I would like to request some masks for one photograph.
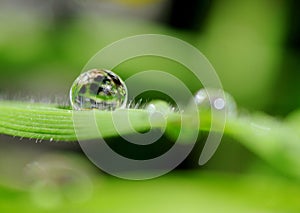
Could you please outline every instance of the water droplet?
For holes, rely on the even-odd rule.
[[[154,127],[160,127],[163,133],[165,129],[167,124],[167,118],[169,114],[173,112],[172,107],[166,102],[162,100],[152,100],[152,101],[148,103],[145,107],[145,111],[146,109],[149,113],[149,120],[153,128]]]
[[[166,115],[173,111],[172,107],[166,102],[164,101],[158,100],[154,100],[150,102],[146,105],[145,109],[151,114],[158,113],[159,113],[165,116]]]
[[[212,109],[220,111],[221,110],[226,110],[227,115],[236,115],[236,103],[232,96],[229,94],[221,90],[213,89],[200,89],[196,94],[194,98],[194,100],[197,105],[200,109],[201,110],[210,110]],[[221,94],[223,93],[224,95]]]
[[[70,100],[73,110],[86,110],[90,109],[109,110],[114,110],[118,108],[122,108],[126,106],[127,98],[127,89],[125,83],[121,79],[121,78],[111,71],[102,69],[93,69],[81,74],[74,82],[71,88],[70,93]]]

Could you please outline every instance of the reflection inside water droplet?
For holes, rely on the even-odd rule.
[[[90,109],[109,110],[114,110],[118,108],[122,108],[126,106],[127,98],[127,89],[125,83],[121,79],[121,78],[111,71],[107,70],[99,69],[93,69],[81,74],[74,82],[71,88],[70,93],[70,100],[73,110],[86,110]]]

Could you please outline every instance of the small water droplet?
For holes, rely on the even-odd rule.
[[[166,102],[161,100],[154,100],[150,102],[146,105],[145,109],[151,114],[158,113],[159,113],[163,115],[166,115],[173,111],[172,107]]]
[[[167,118],[169,114],[173,112],[172,107],[166,102],[162,100],[152,100],[145,106],[145,110],[147,110],[149,114],[149,120],[152,126],[152,127],[159,126],[161,129],[163,133],[165,129],[167,124]]]
[[[73,110],[86,110],[90,109],[109,110],[114,110],[118,108],[122,108],[126,106],[127,98],[127,89],[125,83],[121,79],[121,78],[111,71],[102,69],[93,69],[81,74],[74,82],[71,88],[70,93],[70,100]]]
[[[213,89],[200,89],[196,94],[194,98],[194,101],[198,107],[202,110],[210,110],[212,109],[220,111],[221,110],[226,110],[226,113],[230,115],[236,115],[236,103],[232,96],[229,94],[221,90]],[[224,95],[221,94],[223,93]]]

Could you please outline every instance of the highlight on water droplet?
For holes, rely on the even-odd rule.
[[[119,76],[109,70],[101,69],[93,69],[88,71],[81,74],[74,82],[71,88],[70,93],[70,100],[73,110],[87,110],[91,109],[108,110],[114,110],[119,108],[123,108],[126,106],[127,98],[127,89],[125,84]]]
[[[194,101],[199,108],[199,110],[218,110],[216,111],[226,110],[227,115],[233,116],[236,115],[237,111],[236,103],[234,99],[230,94],[225,92],[221,90],[213,89],[205,89],[203,88],[198,91],[194,97]]]

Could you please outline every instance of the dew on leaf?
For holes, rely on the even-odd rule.
[[[236,110],[236,103],[232,96],[229,94],[221,90],[213,89],[200,89],[196,94],[194,97],[194,101],[200,110],[216,110],[218,111],[225,110],[228,115],[236,115],[237,111]]]
[[[81,74],[74,82],[71,88],[70,93],[70,100],[73,110],[87,110],[91,109],[108,110],[114,110],[119,108],[123,108],[126,106],[127,98],[127,89],[125,84],[120,77],[111,71],[102,69],[93,69],[88,71]]]

